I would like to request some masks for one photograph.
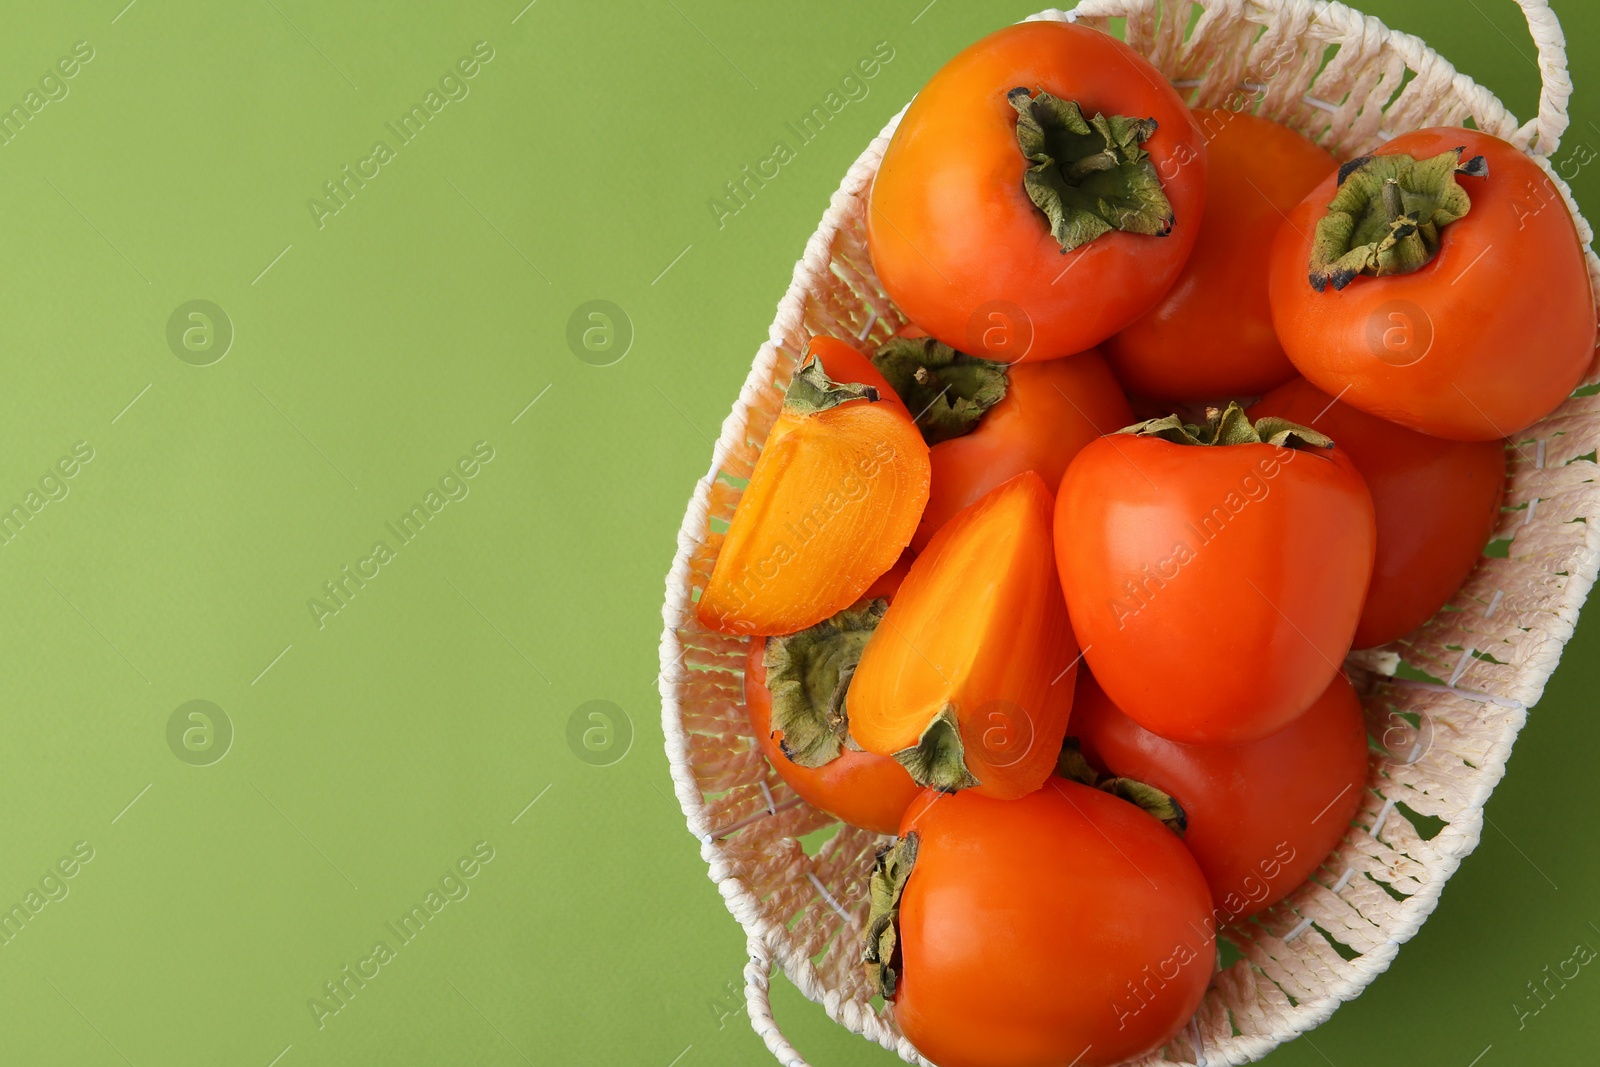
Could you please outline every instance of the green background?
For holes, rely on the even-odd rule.
[[[0,792],[0,908],[19,903],[80,840],[94,855],[0,952],[5,1062],[86,1064],[759,1064],[770,1061],[745,1021],[739,991],[744,948],[670,796],[655,684],[659,605],[681,513],[803,245],[847,165],[893,112],[963,43],[1031,11],[1031,4],[949,0],[778,6],[695,0],[404,5],[252,0],[230,5],[111,0],[11,9],[0,42],[0,107],[19,102],[78,40],[95,54],[1,151],[4,390],[0,394],[0,508],[21,502],[79,441],[95,454],[0,551],[6,712]],[[1600,624],[1591,612],[1519,743],[1481,844],[1392,969],[1326,1026],[1270,1056],[1271,1065],[1577,1063],[1600,1060],[1600,977],[1586,969],[1522,1026],[1512,1005],[1581,943],[1600,945],[1600,856],[1589,818]],[[1429,42],[1526,116],[1537,93],[1531,45],[1510,0],[1368,0],[1368,10]],[[894,51],[869,88],[731,219],[706,205],[883,40]],[[358,960],[474,846],[494,858],[321,1027],[307,1002]],[[1600,140],[1596,9],[1561,0],[1578,91],[1563,160]],[[777,1016],[815,1064],[891,1062],[779,982]],[[621,361],[596,367],[568,348],[568,316],[594,298],[623,308],[633,336]],[[221,361],[195,367],[168,342],[168,318],[192,299],[219,304],[236,335]],[[494,55],[408,145],[386,130],[481,40]],[[480,441],[494,454],[410,544],[386,531]],[[307,603],[384,539],[396,555],[320,627]],[[319,225],[307,202],[383,139],[396,155]],[[168,721],[189,700],[213,701],[234,733],[224,759],[220,731],[169,744]],[[614,704],[608,735],[573,743],[568,720],[592,700]],[[1579,167],[1577,197],[1600,210],[1600,167]],[[201,331],[189,337],[205,363],[221,348]]]

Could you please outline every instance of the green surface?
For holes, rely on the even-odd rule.
[[[0,900],[40,908],[0,949],[7,1064],[759,1064],[771,1061],[746,1024],[738,988],[744,945],[671,801],[654,685],[661,590],[683,508],[806,238],[849,162],[929,74],[960,45],[1030,10],[1030,4],[916,0],[810,7],[685,0],[394,5],[257,0],[228,5],[113,0],[12,9],[0,40],[0,100],[22,104],[59,59],[93,51],[0,149],[6,390],[0,415],[0,503],[39,507],[0,548],[8,717],[0,787]],[[1600,945],[1600,856],[1587,813],[1600,629],[1592,611],[1519,743],[1483,841],[1393,969],[1316,1033],[1273,1054],[1269,1064],[1579,1064],[1600,1060],[1600,978],[1585,967],[1532,1016],[1529,989],[1584,945]],[[1433,44],[1527,115],[1537,87],[1530,45],[1510,0],[1371,0],[1369,10]],[[1579,90],[1565,159],[1581,201],[1600,206],[1597,111],[1596,9],[1561,0]],[[777,1015],[815,1064],[890,1063],[779,982]],[[575,358],[568,319],[590,300],[611,301],[616,334],[588,337],[603,355]],[[777,158],[779,171],[735,213],[707,206],[744,169]],[[802,145],[787,127],[838,88],[851,98],[818,135]],[[389,129],[433,91],[437,113],[404,137]],[[418,905],[432,918],[408,940],[393,929]],[[877,47],[875,77],[840,87]],[[421,532],[393,532],[420,505]]]

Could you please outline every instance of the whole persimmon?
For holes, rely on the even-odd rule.
[[[968,47],[937,72],[912,101],[886,150],[871,189],[867,222],[869,251],[882,287],[911,320],[954,349],[1007,362],[1061,358],[1090,349],[1146,312],[1176,278],[1199,233],[1205,196],[1205,145],[1199,126],[1177,92],[1150,62],[1118,39],[1088,26],[1041,20],[1003,28]]]

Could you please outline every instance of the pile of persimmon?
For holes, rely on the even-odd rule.
[[[842,339],[816,336],[802,354],[696,606],[703,626],[751,640],[744,685],[751,728],[775,771],[810,804],[887,838],[870,880],[864,965],[909,1041],[940,1067],[1112,1065],[1162,1047],[1189,1025],[1217,967],[1217,935],[1275,905],[1321,869],[1368,795],[1368,736],[1345,656],[1409,635],[1448,603],[1486,547],[1501,514],[1507,443],[1570,396],[1594,360],[1596,311],[1576,226],[1547,172],[1510,144],[1465,127],[1403,132],[1369,155],[1340,161],[1298,132],[1252,113],[1260,97],[1237,94],[1234,108],[1193,109],[1145,59],[1111,36],[1074,24],[1035,21],[993,33],[956,56],[919,93],[890,141],[870,193],[867,233],[877,278],[909,324],[869,353]]]

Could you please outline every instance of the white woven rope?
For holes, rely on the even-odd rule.
[[[1600,396],[1570,400],[1508,451],[1510,478],[1505,514],[1494,536],[1513,543],[1508,558],[1483,558],[1446,611],[1398,643],[1352,658],[1372,722],[1399,711],[1428,720],[1433,733],[1401,762],[1375,757],[1356,824],[1317,875],[1255,921],[1226,931],[1244,957],[1216,975],[1191,1028],[1141,1065],[1246,1063],[1321,1022],[1380,974],[1433,909],[1445,882],[1480,839],[1483,805],[1503,774],[1512,743],[1554,668],[1600,565],[1600,476],[1588,456],[1600,442]],[[873,276],[863,231],[865,198],[898,114],[850,168],[807,246],[686,512],[666,588],[660,679],[665,737],[675,792],[714,883],[747,935],[746,998],[752,1024],[780,1064],[807,1067],[773,1018],[769,988],[774,965],[833,1019],[915,1063],[924,1063],[883,1010],[875,1009],[859,962],[866,879],[880,837],[845,826],[812,855],[799,840],[836,822],[803,802],[770,768],[750,732],[741,701],[745,641],[702,630],[692,610],[722,540],[710,521],[727,522],[763,441],[806,339],[821,332],[879,344],[905,322]],[[1126,38],[1199,106],[1226,106],[1242,86],[1259,97],[1259,110],[1348,159],[1404,129],[1466,121],[1526,149],[1548,173],[1587,246],[1594,236],[1548,161],[1566,127],[1570,87],[1562,32],[1546,0],[1518,0],[1537,50],[1542,85],[1537,116],[1525,123],[1421,41],[1342,4],[1297,0],[1085,0],[1072,12],[1047,11],[1033,17],[1106,27],[1110,17],[1126,18]],[[1386,677],[1400,660],[1450,684]],[[1424,841],[1405,811],[1441,819],[1444,828]],[[1588,254],[1591,278],[1600,286],[1600,259]],[[1345,960],[1329,937],[1357,953]],[[1201,17],[1185,35],[1194,8]]]

